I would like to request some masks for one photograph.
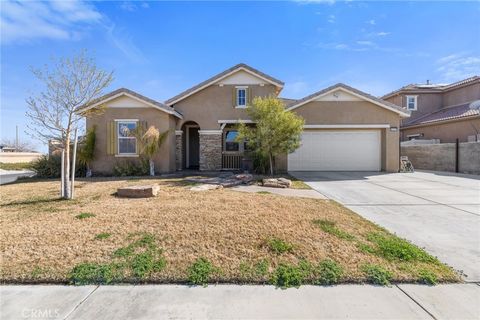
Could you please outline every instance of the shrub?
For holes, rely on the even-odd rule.
[[[376,254],[381,256],[389,260],[413,261],[428,262],[434,262],[437,260],[431,256],[423,250],[412,244],[406,240],[393,235],[386,235],[378,233],[371,233],[367,235],[367,239],[377,245],[377,249],[375,251]]]
[[[196,260],[188,269],[188,279],[191,284],[197,285],[201,285],[206,286],[208,283],[212,275],[220,271],[214,266],[208,259],[201,257]]]
[[[149,167],[148,160],[141,158],[139,162],[135,161],[123,161],[119,162],[114,166],[113,171],[113,176],[144,176],[149,174]]]
[[[82,213],[81,213],[75,216],[76,219],[84,219],[92,217],[94,217],[97,215],[90,213],[84,212]]]
[[[99,233],[101,234],[97,234],[95,237],[95,239],[100,240],[106,239],[110,237],[112,235],[109,233]]]
[[[339,238],[347,240],[353,240],[354,238],[355,237],[339,229],[335,226],[335,222],[328,220],[323,220],[317,219],[319,220],[314,220],[313,223],[318,226],[322,229],[322,231],[332,234],[338,237]]]
[[[321,261],[318,267],[319,278],[316,282],[323,285],[330,285],[338,283],[343,273],[342,267],[332,260],[327,259],[322,261]]]
[[[437,276],[432,272],[427,270],[420,270],[419,272],[419,276],[418,281],[421,283],[429,285],[436,285],[438,282]]]
[[[392,274],[387,270],[380,266],[372,264],[367,264],[362,267],[362,271],[366,274],[367,278],[367,280],[374,284],[379,285],[385,286],[386,285],[390,285],[390,281],[392,277]]]
[[[281,263],[275,270],[272,274],[270,281],[272,284],[278,287],[285,288],[294,287],[298,287],[304,283],[305,277],[305,271],[300,267],[294,265]]]
[[[32,162],[31,169],[36,172],[38,178],[59,178],[61,175],[61,156],[57,155],[48,156],[45,155]],[[77,162],[76,166],[75,175],[77,177],[81,177],[85,176],[86,169],[85,166]]]
[[[113,264],[103,264],[87,263],[83,263],[75,266],[69,275],[70,282],[75,285],[98,284],[108,284],[120,278],[122,274],[122,270],[120,265],[112,263]]]
[[[288,252],[292,252],[294,248],[293,245],[281,239],[277,238],[271,238],[267,240],[267,245],[270,251],[271,251],[277,254],[282,254]]]

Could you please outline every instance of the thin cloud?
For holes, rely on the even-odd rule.
[[[138,5],[137,6],[138,2],[128,1],[123,1],[120,5],[120,9],[131,12],[137,11],[139,7],[144,9],[148,9],[149,8],[149,4],[146,2],[141,2],[139,6]]]
[[[329,15],[328,20],[326,20],[330,23],[334,23],[336,22],[336,18],[335,15]]]
[[[324,4],[331,5],[335,4],[336,0],[295,0],[293,1],[302,4]]]
[[[375,35],[381,37],[387,36],[391,34],[390,32],[385,32],[381,31],[383,32],[378,32],[373,35]]]
[[[436,71],[440,73],[442,80],[447,81],[456,81],[465,78],[480,74],[480,57],[471,54],[466,52],[461,52],[448,55],[437,59],[436,63],[438,66]]]
[[[356,41],[357,44],[363,46],[375,46],[376,44],[371,41],[362,40],[360,41]]]
[[[366,23],[372,25],[376,25],[376,21],[373,19],[366,21]]]

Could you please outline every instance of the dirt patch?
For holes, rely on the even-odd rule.
[[[83,263],[110,263],[114,251],[129,244],[129,236],[136,233],[147,233],[153,235],[166,260],[166,267],[160,272],[151,274],[143,282],[185,282],[188,277],[188,268],[197,258],[204,257],[221,270],[213,281],[230,282],[266,282],[270,276],[245,278],[241,266],[268,261],[268,268],[270,272],[282,263],[297,263],[304,260],[317,263],[325,259],[335,260],[344,270],[341,282],[358,282],[367,279],[361,267],[366,263],[379,265],[392,272],[394,281],[417,281],[419,270],[428,270],[434,272],[440,281],[454,281],[459,279],[452,270],[439,262],[391,261],[362,249],[359,243],[370,243],[366,237],[373,232],[387,232],[333,201],[301,198],[288,198],[267,194],[241,193],[225,189],[213,190],[200,193],[187,190],[190,186],[182,179],[91,179],[76,182],[76,199],[72,201],[57,200],[59,186],[57,181],[40,181],[0,186],[0,224],[1,228],[0,247],[2,254],[0,277],[2,281],[68,281],[69,274],[74,267]],[[116,189],[133,183],[144,184],[158,183],[161,187],[157,197],[145,199],[127,199],[115,197]],[[263,244],[273,237],[281,239],[293,246],[293,250],[280,254],[274,254]],[[324,231],[315,224],[315,220],[331,220],[338,229],[352,236],[355,240],[345,239]],[[90,214],[88,219],[75,218],[81,214]],[[110,234],[106,238],[98,239],[98,234]]]

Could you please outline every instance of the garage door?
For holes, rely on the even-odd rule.
[[[288,171],[380,171],[381,167],[381,139],[379,130],[327,131],[303,131],[302,136],[301,147],[288,156]]]

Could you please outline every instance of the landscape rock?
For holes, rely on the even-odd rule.
[[[244,183],[248,183],[252,181],[253,179],[253,175],[249,174],[237,174],[236,176],[235,174],[235,179],[242,181]]]
[[[159,189],[160,191],[160,187],[157,183],[152,185],[136,186],[131,186],[119,188],[117,190],[117,197],[134,198],[141,198],[156,197],[158,194]]]
[[[212,190],[219,189],[223,188],[223,186],[219,184],[202,184],[200,185],[194,186],[190,188],[191,191],[195,191],[195,192]]]
[[[290,188],[292,184],[291,180],[283,178],[266,178],[268,179],[263,179],[262,182],[263,186],[267,187],[282,188]]]

